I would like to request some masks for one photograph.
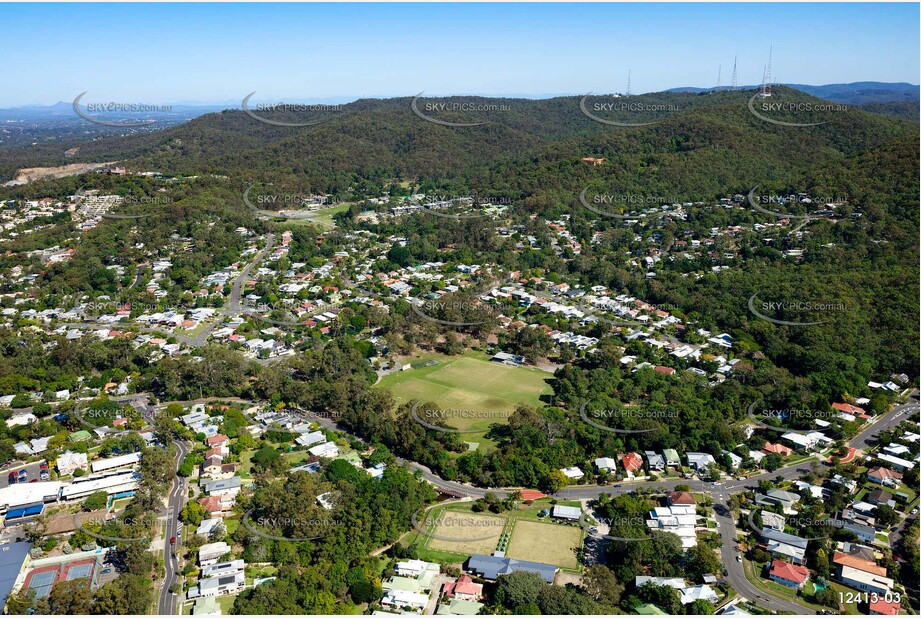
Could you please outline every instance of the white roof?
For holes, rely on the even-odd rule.
[[[21,506],[37,502],[41,502],[46,496],[57,496],[62,488],[67,484],[59,481],[49,481],[47,482],[25,483],[21,484],[17,483],[6,487],[0,488],[0,506],[5,505],[12,509]]]
[[[566,477],[571,478],[581,478],[585,475],[578,467],[574,466],[569,468],[565,468],[560,470]]]
[[[84,480],[72,483],[63,487],[60,495],[65,499],[90,493],[101,490],[105,490],[111,493],[120,490],[126,490],[137,487],[139,475],[130,471],[123,474],[117,474],[100,478]]]
[[[91,467],[93,472],[126,466],[135,464],[139,462],[141,457],[140,453],[131,453],[106,459],[99,460],[92,462]]]
[[[580,508],[571,506],[554,505],[553,510],[553,516],[574,519],[579,519],[582,513]]]
[[[594,462],[596,467],[600,469],[616,469],[616,460],[612,458],[608,457],[597,458]]]

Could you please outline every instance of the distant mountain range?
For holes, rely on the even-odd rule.
[[[843,84],[812,85],[804,84],[781,84],[826,100],[837,103],[859,105],[870,103],[888,103],[921,100],[921,87],[908,83],[862,82]],[[36,120],[46,118],[74,117],[72,102],[61,101],[52,105],[34,105],[0,108],[0,119]],[[240,109],[242,100],[225,100],[216,102],[184,101],[163,104],[172,106],[171,116],[186,119],[208,113],[230,109]],[[346,104],[361,98],[400,98],[396,97],[328,97],[311,99],[299,98],[284,98],[286,103],[319,104]],[[578,95],[578,93],[549,95],[470,95],[486,98],[513,98],[536,99]],[[693,93],[713,91],[716,86],[708,88],[692,87],[680,87],[669,89],[664,92]],[[250,104],[278,102],[278,99],[253,99]],[[760,88],[760,85],[737,86],[736,90],[750,90]]]
[[[835,103],[858,105],[863,105],[869,103],[888,103],[921,100],[921,87],[907,83],[865,82],[855,82],[844,84],[830,84],[817,86],[804,84],[782,84],[784,85]],[[670,89],[669,92],[705,92],[714,90],[716,86],[709,88],[683,87]],[[739,86],[737,90],[748,90],[760,88],[760,85]]]

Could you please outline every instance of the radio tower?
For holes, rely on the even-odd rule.
[[[730,88],[734,91],[737,87],[737,54],[734,58],[733,71],[732,70],[731,84]]]
[[[761,97],[767,97],[771,96],[770,86],[771,84],[771,73],[772,51],[772,45],[769,52],[769,60],[764,72],[763,79]]]
[[[716,88],[715,91],[718,92],[720,91],[721,83],[721,63],[718,68],[718,76],[716,84]]]
[[[632,71],[628,70],[628,79],[626,91],[626,96],[631,96],[631,72]]]

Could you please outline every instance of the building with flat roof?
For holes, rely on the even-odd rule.
[[[91,471],[95,473],[129,466],[133,466],[139,463],[141,458],[141,453],[131,453],[123,455],[94,461],[91,464]]]

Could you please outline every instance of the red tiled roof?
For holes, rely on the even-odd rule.
[[[789,455],[793,452],[791,448],[778,444],[766,443],[765,444],[762,451],[768,454],[774,454]]]
[[[871,595],[871,598],[876,598],[869,603],[869,610],[873,613],[884,615],[898,615],[900,608],[900,604],[894,601],[886,601],[885,598],[878,595]]]
[[[781,560],[774,560],[771,566],[770,575],[800,584],[806,581],[811,573],[804,567],[788,563]]]
[[[868,476],[881,479],[892,479],[899,480],[902,478],[902,474],[898,472],[893,471],[883,467],[877,467],[868,471]]]
[[[842,411],[849,414],[855,415],[865,414],[866,412],[863,408],[846,403],[835,403],[831,406],[837,410]]]
[[[656,366],[654,370],[657,372],[670,375],[675,373],[675,369],[670,367],[660,366]]]
[[[696,504],[696,501],[691,493],[686,491],[673,491],[668,496],[669,502],[674,505],[692,505]]]
[[[621,463],[625,470],[634,471],[642,468],[643,463],[642,458],[638,453],[632,452],[621,456]]]
[[[846,566],[879,576],[885,577],[887,573],[887,569],[878,565],[874,562],[841,552],[836,551],[833,555],[833,563]]]

